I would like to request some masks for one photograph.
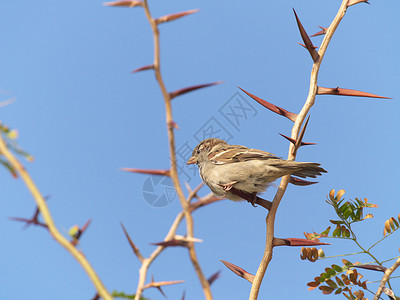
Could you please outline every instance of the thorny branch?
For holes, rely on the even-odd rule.
[[[164,99],[166,112],[166,120],[169,144],[170,162],[170,175],[183,210],[183,215],[186,221],[188,244],[187,243],[190,258],[199,279],[202,285],[206,300],[211,300],[212,296],[209,283],[202,271],[199,263],[197,257],[193,240],[194,236],[193,221],[190,209],[189,204],[184,195],[182,189],[178,176],[175,148],[174,123],[172,115],[172,109],[171,102],[172,98],[170,93],[168,93],[161,75],[160,58],[160,45],[158,24],[160,23],[159,19],[154,19],[150,12],[147,0],[143,0],[143,6],[147,18],[151,26],[153,34],[154,50],[154,61],[153,65],[155,76],[162,93]],[[141,275],[137,292],[135,299],[140,299],[140,295],[144,284],[145,277],[143,274],[147,273],[148,267],[153,260],[147,261],[145,259],[140,271]],[[161,249],[153,255],[158,255],[161,250]]]
[[[112,296],[108,292],[93,268],[83,254],[59,232],[55,225],[47,205],[46,201],[36,186],[29,174],[24,167],[14,155],[9,151],[1,134],[0,135],[0,154],[4,155],[9,162],[22,178],[25,184],[35,200],[37,205],[50,233],[56,241],[66,249],[81,265],[92,281],[99,295],[106,300],[112,299]]]
[[[291,138],[295,140],[298,138],[301,126],[314,103],[318,88],[317,83],[318,75],[321,64],[327,48],[331,40],[334,33],[345,14],[348,6],[348,0],[343,0],[336,16],[327,30],[319,50],[317,59],[313,56],[314,63],[313,63],[310,80],[309,94],[303,107],[297,116],[292,131]],[[282,178],[279,187],[273,200],[271,208],[268,213],[266,220],[267,225],[266,242],[264,253],[252,285],[249,299],[254,300],[258,298],[260,287],[267,268],[272,258],[274,235],[274,226],[277,210],[290,180],[290,176],[289,175]],[[296,150],[295,145],[291,143],[289,149],[288,160],[294,160],[296,156]]]

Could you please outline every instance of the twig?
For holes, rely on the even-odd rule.
[[[383,291],[383,287],[384,288],[386,283],[389,279],[391,274],[400,266],[400,258],[398,258],[395,263],[391,267],[386,270],[383,277],[381,281],[381,283],[373,299],[374,300],[378,300]]]
[[[1,134],[0,135],[0,154],[4,155],[9,162],[20,175],[28,189],[31,193],[49,230],[54,239],[68,251],[81,265],[92,281],[99,295],[106,300],[113,299],[106,289],[98,276],[83,254],[66,239],[58,230],[55,225],[45,200],[36,186],[28,173],[23,166],[13,154],[9,151]]]
[[[148,270],[153,261],[161,254],[166,247],[161,245],[156,248],[148,258],[141,258],[142,265],[139,271],[139,280],[135,296],[136,300],[140,299],[144,289]],[[181,223],[184,218],[184,212],[182,211],[177,215],[168,232],[163,241],[170,241],[176,236],[176,232],[180,223]],[[189,204],[191,198],[195,197],[195,193],[191,193],[187,200]],[[203,198],[206,200],[208,197]]]
[[[332,37],[340,22],[346,13],[348,0],[343,0],[337,14],[328,29],[318,52],[319,57],[313,64],[310,79],[309,93],[306,101],[300,112],[297,116],[292,131],[291,138],[297,141],[301,126],[314,103],[317,91],[317,80],[320,67],[327,48]],[[267,216],[266,221],[267,225],[266,242],[264,253],[252,285],[249,299],[253,300],[257,299],[261,284],[267,268],[272,258],[274,234],[274,223],[278,207],[286,190],[288,184],[290,180],[290,176],[284,176],[281,181],[277,192],[273,200],[271,208]],[[294,160],[296,155],[295,151],[295,147],[291,142],[289,149],[288,160]]]
[[[189,239],[194,237],[193,220],[189,208],[189,204],[186,200],[179,180],[176,162],[174,127],[171,125],[174,124],[172,116],[171,96],[166,89],[161,73],[160,64],[160,45],[158,23],[151,15],[147,0],[143,0],[143,6],[147,18],[152,28],[154,45],[154,72],[165,102],[166,116],[166,120],[168,136],[170,157],[170,175],[183,210],[187,226],[187,236]],[[198,277],[202,285],[205,296],[207,300],[211,300],[212,296],[209,283],[202,271],[196,255],[195,247],[193,242],[189,242],[188,245],[189,255]],[[140,299],[137,294],[135,299]]]

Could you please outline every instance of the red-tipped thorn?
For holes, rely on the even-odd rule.
[[[280,133],[279,133],[281,136],[288,140],[293,144],[295,145],[297,141],[296,140],[284,135]],[[301,144],[301,146],[310,145],[317,145],[317,143],[301,142],[300,146]]]
[[[151,243],[153,245],[167,247],[187,247],[188,245],[189,244],[185,241],[173,239],[174,240],[165,241],[161,242]]]
[[[153,64],[151,65],[147,65],[136,69],[132,71],[131,72],[131,73],[135,73],[146,70],[154,69],[154,65]]]
[[[300,43],[298,43],[298,44],[307,49],[307,48],[304,44]],[[315,46],[311,46],[315,49],[319,48],[316,46]]]
[[[204,84],[201,84],[188,87],[171,92],[170,95],[171,100],[176,97],[195,90],[211,86],[217,85],[223,83],[223,81],[220,81],[216,82]]]
[[[153,287],[157,288],[162,294],[165,298],[166,297],[165,293],[162,291],[161,286],[171,285],[176,284],[183,283],[184,281],[185,280],[167,281],[162,281],[158,282],[154,281],[154,276],[152,276],[151,282],[147,284],[142,288],[145,289]]]
[[[241,90],[260,104],[266,108],[272,111],[289,119],[294,122],[295,122],[297,115],[297,114],[290,112],[286,110],[256,96],[250,93],[239,87],[237,87]]]
[[[328,29],[329,28],[323,28],[325,27],[317,26],[322,29],[322,30],[310,36],[311,37],[319,36],[322,35],[326,34],[326,33]]]
[[[103,3],[103,5],[108,6],[114,6],[131,7],[141,6],[143,5],[142,1],[114,1],[110,2],[107,2]]]
[[[171,121],[167,124],[171,127],[179,130],[180,129],[178,125],[176,125],[178,124],[173,121]]]
[[[314,46],[311,40],[300,21],[295,10],[293,9],[298,27],[302,38],[306,48],[309,52],[314,62],[318,61],[319,57],[319,55]]]
[[[144,258],[140,252],[139,248],[136,246],[130,237],[126,229],[122,223],[122,222],[120,223],[126,237],[134,253],[142,263],[144,259]]]
[[[152,169],[144,169],[126,168],[120,168],[121,171],[131,172],[135,173],[139,173],[153,175],[170,176],[170,170],[166,170],[156,169],[158,170]]]
[[[386,99],[390,99],[392,98],[377,95],[369,93],[356,90],[340,88],[338,87],[334,88],[330,88],[322,87],[318,86],[317,91],[317,95],[334,95],[345,96],[362,97],[377,98]]]
[[[192,10],[186,11],[172,14],[160,17],[156,19],[155,20],[156,24],[159,24],[175,20],[188,15],[195,13],[199,11],[199,9],[194,9]]]
[[[319,182],[313,182],[304,180],[291,176],[289,181],[291,184],[301,186],[305,186],[315,184]]]
[[[241,277],[247,280],[251,283],[253,283],[254,277],[254,276],[243,269],[233,264],[223,260],[220,260],[227,268],[240,277]]]
[[[347,4],[347,7],[349,7],[356,4],[361,3],[371,4],[366,0],[349,0]]]
[[[307,246],[326,245],[331,245],[327,243],[323,243],[316,240],[310,240],[298,238],[287,238],[283,239],[279,238],[274,238],[273,245],[276,246]]]

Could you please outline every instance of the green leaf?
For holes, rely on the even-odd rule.
[[[333,231],[332,235],[335,237],[339,237],[341,232],[341,230],[340,226],[337,226],[335,230]]]
[[[127,294],[123,292],[119,292],[114,290],[112,293],[112,296],[115,298],[132,299],[136,298],[135,297],[134,293],[133,295],[131,294]],[[150,300],[150,299],[142,297],[140,297],[140,300]]]
[[[331,277],[334,277],[332,276],[336,275],[335,269],[334,271],[332,268],[325,268],[325,272]]]
[[[331,279],[328,279],[326,282],[330,287],[334,289],[338,288],[337,284]]]
[[[343,271],[341,267],[337,265],[333,264],[331,267],[337,272],[339,273]]]
[[[321,235],[322,237],[322,235],[326,235],[326,237],[329,233],[331,228],[330,225],[325,231],[321,232],[320,236]]]
[[[344,285],[343,281],[337,276],[336,275],[335,279],[338,285],[343,287]]]
[[[345,223],[343,221],[335,220],[330,220],[331,223],[336,225],[340,225]]]

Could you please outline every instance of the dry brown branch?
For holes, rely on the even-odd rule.
[[[380,297],[382,293],[387,281],[389,280],[390,276],[400,265],[400,258],[398,258],[394,264],[384,272],[384,275],[382,279],[379,287],[373,299],[374,300],[378,300]]]
[[[189,204],[186,200],[178,176],[178,172],[176,163],[175,142],[174,130],[172,113],[171,97],[166,88],[161,74],[160,57],[160,41],[159,36],[158,21],[152,17],[147,0],[143,0],[143,5],[145,13],[152,30],[154,46],[154,61],[153,63],[155,76],[162,93],[164,99],[166,114],[166,121],[169,145],[170,161],[170,175],[183,210],[183,212],[186,222],[187,238],[194,238],[193,219],[190,211]],[[209,283],[207,279],[204,275],[201,268],[196,255],[195,246],[193,242],[188,242],[188,247],[190,259],[200,281],[206,298],[208,300],[212,299],[212,296]],[[140,299],[140,295],[137,293],[135,299]],[[144,284],[144,279],[142,279],[142,288]],[[138,290],[142,291],[139,286],[138,285]]]
[[[29,174],[24,167],[14,155],[9,151],[1,134],[0,135],[0,152],[8,161],[19,174],[35,200],[38,207],[52,237],[72,255],[80,264],[92,281],[99,295],[105,300],[113,299],[106,289],[98,276],[84,255],[60,233],[55,225],[44,197],[42,195],[36,186]]]
[[[325,35],[318,52],[318,59],[315,59],[316,57],[309,48],[309,50],[313,57],[314,63],[311,71],[309,93],[305,103],[299,114],[297,115],[294,126],[293,125],[291,138],[297,141],[299,136],[300,129],[307,115],[314,103],[317,92],[317,82],[319,70],[325,53],[334,33],[345,14],[348,6],[347,5],[348,0],[343,0],[338,12],[328,29]],[[266,242],[264,253],[252,285],[249,299],[254,300],[258,298],[260,287],[267,268],[272,258],[274,235],[274,231],[275,219],[278,207],[286,190],[288,184],[290,180],[290,176],[286,176],[281,179],[279,187],[273,200],[271,208],[267,216],[266,221],[267,225]],[[295,146],[291,143],[289,147],[288,160],[294,160],[296,155]]]

